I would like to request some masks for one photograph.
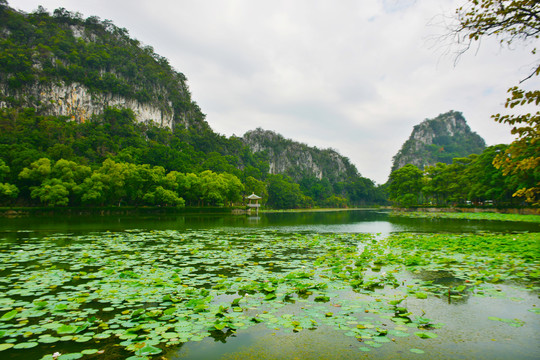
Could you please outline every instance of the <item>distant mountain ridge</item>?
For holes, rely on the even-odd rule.
[[[246,132],[241,139],[254,153],[262,154],[262,156],[269,164],[269,173],[274,174],[286,174],[296,181],[300,181],[304,177],[315,177],[320,180],[324,178],[328,179],[333,183],[346,180],[360,176],[355,166],[350,163],[349,159],[341,155],[334,150],[330,149],[320,149],[282,137],[283,136],[272,131],[256,128],[258,129]]]
[[[421,169],[427,166],[432,166],[439,162],[448,164],[452,163],[452,159],[458,157],[464,157],[474,153],[480,154],[486,147],[484,139],[474,132],[472,132],[461,112],[454,111],[450,111],[439,115],[433,119],[427,119],[414,127],[410,136],[398,152],[393,158],[392,172],[408,164],[414,165]]]

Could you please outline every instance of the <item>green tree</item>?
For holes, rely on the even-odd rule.
[[[328,206],[326,200],[332,196],[334,192],[331,184],[329,180],[325,178],[321,179],[314,176],[305,176],[299,181],[300,188],[303,194],[310,197],[319,205]]]
[[[17,186],[12,184],[6,183],[0,183],[0,200],[3,204],[4,203],[8,201],[11,201],[16,198],[19,194],[19,190]]]
[[[126,200],[130,205],[138,205],[142,202],[152,205],[155,204],[144,199],[148,199],[147,195],[151,193],[155,192],[156,188],[161,186],[163,190],[165,190],[162,186],[165,181],[165,169],[160,166],[156,166],[152,167],[147,164],[140,165],[130,164],[126,164],[127,170],[125,173],[125,186],[127,195]]]
[[[357,178],[344,183],[344,190],[348,195],[351,204],[356,206],[369,204],[380,203],[383,201],[384,197],[381,192],[381,191],[376,188],[374,183],[372,180],[362,177]]]
[[[241,201],[242,197],[242,194],[244,190],[244,186],[241,182],[235,175],[225,173],[220,175],[223,179],[225,183],[225,198],[231,205],[236,202]]]
[[[348,202],[346,198],[334,195],[333,195],[324,200],[325,201],[321,204],[326,207],[337,208],[346,208],[348,204]]]
[[[39,186],[33,187],[31,193],[32,198],[39,198],[41,202],[48,206],[67,206],[69,202],[69,197],[70,193],[67,187],[58,179],[47,179]]]
[[[118,163],[110,159],[106,159],[100,168],[93,172],[93,174],[83,182],[82,187],[83,192],[82,201],[102,205],[106,203],[118,204],[119,207],[126,198],[127,194],[126,181],[132,170],[128,164],[122,163]]]
[[[422,183],[423,175],[422,171],[415,166],[410,164],[408,164],[390,174],[388,189],[390,200],[399,205],[406,207],[416,205],[418,204],[421,196]]]
[[[165,189],[165,188],[161,186],[157,186],[154,190],[145,194],[143,198],[145,202],[151,205],[169,206],[173,206],[182,207],[185,205],[185,201],[177,195],[177,193],[169,189]]]
[[[465,170],[472,159],[468,157],[466,158],[454,158],[451,164],[438,163],[434,166],[426,167],[425,171],[423,191],[424,195],[430,197],[435,204],[440,205],[454,205],[464,204],[467,199],[469,183],[465,179]]]
[[[36,183],[38,183],[50,176],[52,169],[51,159],[46,158],[42,158],[30,164],[30,167],[24,168],[19,175],[20,178],[30,180]]]
[[[540,111],[532,112],[528,110],[531,104],[538,106],[540,102],[540,90],[525,91],[516,86],[509,89],[510,96],[506,99],[505,107],[512,111],[507,114],[497,114],[492,116],[495,121],[513,126],[511,132],[518,136],[504,152],[498,155],[493,162],[496,167],[502,169],[503,174],[517,176],[521,179],[518,190],[512,196],[521,197],[531,204],[540,205],[540,138]],[[485,37],[497,37],[501,43],[510,46],[518,42],[533,44],[540,38],[540,3],[536,0],[469,0],[468,5],[457,9],[457,25],[452,31],[458,43],[465,45],[461,52],[466,51],[474,41],[479,41]],[[540,61],[538,61],[529,75],[523,81],[540,75]],[[532,47],[531,52],[536,55],[536,47]]]
[[[82,185],[82,195],[81,199],[83,203],[98,205],[104,205],[107,200],[106,194],[107,188],[106,182],[108,182],[105,175],[96,171],[94,171],[91,176],[85,179]]]
[[[224,179],[218,174],[210,170],[206,170],[199,174],[199,182],[198,184],[200,192],[200,199],[203,205],[223,205],[226,200],[226,183]]]
[[[1,158],[0,160],[0,202],[4,202],[8,200],[12,200],[16,198],[19,194],[19,190],[16,185],[8,183],[1,183],[8,175],[10,173],[10,169]]]
[[[267,204],[271,207],[277,209],[292,209],[301,207],[304,200],[304,196],[301,191],[299,185],[293,182],[289,177],[282,175],[268,175],[268,200]]]
[[[512,202],[512,195],[518,185],[515,177],[503,175],[501,169],[497,169],[493,164],[494,159],[500,154],[505,152],[507,145],[495,145],[487,148],[482,154],[471,156],[472,161],[465,171],[466,182],[468,185],[468,199],[476,203],[484,202],[488,200],[492,200],[496,203],[508,203]]]
[[[266,183],[255,178],[251,176],[248,176],[244,182],[245,189],[245,193],[246,195],[255,194],[261,197],[261,202],[264,203],[266,202],[268,198],[268,194],[267,187]]]
[[[30,182],[31,198],[39,198],[40,201],[48,206],[66,206],[74,203],[82,191],[81,184],[91,174],[91,170],[88,166],[80,165],[72,161],[61,159],[53,164],[48,158],[41,158],[22,170],[18,176]]]
[[[196,205],[199,201],[201,194],[200,179],[198,175],[194,173],[190,173],[184,174],[185,173],[172,172],[176,182],[179,196],[186,200],[189,205]]]

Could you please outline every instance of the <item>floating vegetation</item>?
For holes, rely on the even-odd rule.
[[[423,311],[410,309],[408,305],[440,299],[457,302],[469,296],[494,298],[505,296],[494,284],[512,282],[533,289],[539,281],[538,234],[481,235],[442,235],[394,234],[383,240],[371,234],[340,234],[286,233],[264,230],[238,231],[207,230],[191,231],[136,231],[108,232],[77,236],[61,235],[11,244],[0,243],[0,353],[7,358],[29,358],[27,351],[41,359],[75,359],[94,356],[137,359],[158,358],[170,349],[211,337],[221,340],[255,326],[295,334],[320,329],[331,329],[358,342],[357,351],[372,352],[389,344],[419,340],[418,346],[439,337],[438,332],[444,325],[425,316]],[[488,317],[514,327],[523,327],[522,320]],[[425,351],[408,346],[411,353],[421,354]],[[534,307],[529,313],[535,317],[539,312]]]
[[[413,212],[392,212],[389,216],[395,216],[417,218],[442,219],[455,219],[478,220],[501,221],[527,222],[540,223],[540,215],[531,215],[509,214],[490,212],[424,212],[417,211]]]

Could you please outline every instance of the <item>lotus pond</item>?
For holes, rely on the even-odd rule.
[[[69,219],[0,219],[0,359],[355,359],[359,358],[452,359],[536,359],[540,357],[540,257],[540,234],[536,224],[495,223],[493,232],[485,222],[472,224],[465,221],[420,220],[416,224],[368,213],[327,215],[326,221],[278,221],[240,217],[188,220],[147,218]],[[441,228],[442,232],[426,231],[432,226]]]

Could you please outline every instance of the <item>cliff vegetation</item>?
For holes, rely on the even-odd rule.
[[[485,141],[477,134],[471,131],[464,118],[461,112],[451,111],[440,115],[433,119],[427,119],[414,127],[409,139],[405,142],[399,152],[394,156],[393,161],[392,172],[408,164],[412,164],[423,170],[427,166],[432,166],[439,163],[451,164],[454,158],[463,157],[472,154],[479,154],[485,149]]]

